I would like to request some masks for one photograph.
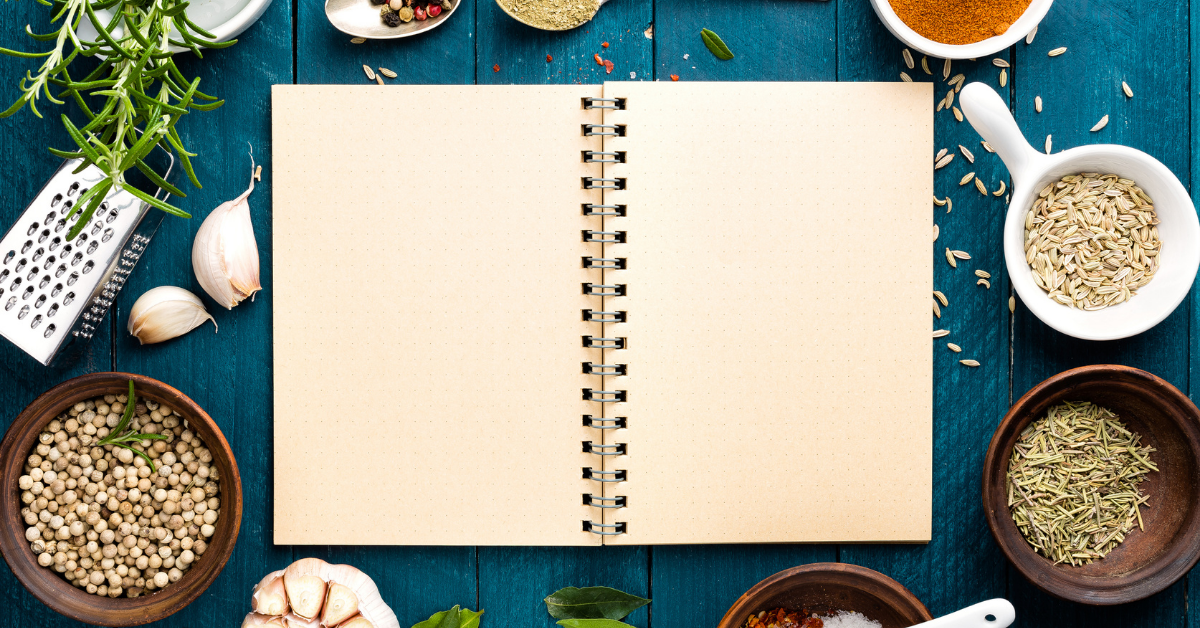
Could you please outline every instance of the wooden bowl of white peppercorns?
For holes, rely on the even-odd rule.
[[[74,620],[106,626],[134,626],[163,619],[194,601],[218,576],[232,552],[239,532],[242,509],[241,481],[232,451],[217,425],[196,403],[172,387],[145,376],[123,373],[95,373],[69,380],[37,398],[11,424],[0,447],[0,552],[22,585],[51,609]],[[152,420],[136,421],[140,433],[161,433],[165,439],[135,441],[145,447],[156,472],[147,474],[150,464],[131,450],[107,445],[101,448],[118,462],[110,467],[72,450],[71,442],[95,441],[120,422],[100,422],[100,434],[85,434],[86,423],[78,417],[96,411],[86,407],[87,401],[107,397],[116,409],[122,406],[118,397],[127,395],[130,380],[134,383],[138,409],[157,416]],[[149,490],[132,493],[139,485],[118,492],[127,500],[114,511],[107,510],[116,495],[98,509],[92,505],[101,501],[87,494],[91,477],[111,482],[122,465],[152,482]],[[71,502],[71,508],[58,504],[60,521],[34,511],[42,502],[24,503],[31,497],[29,467],[43,468],[52,456],[51,469],[85,491],[41,485],[43,499],[53,496],[49,503]],[[27,540],[34,517],[46,525],[58,524],[69,532],[46,539]],[[159,587],[143,576],[151,571],[170,574],[167,585]],[[67,579],[74,573],[77,583],[92,582],[96,572],[106,588],[78,587]],[[179,501],[155,500],[154,493],[170,488],[180,495]],[[68,455],[37,455],[39,444],[58,450],[60,442]],[[187,502],[194,488],[206,488],[215,495]],[[58,542],[71,546],[84,542],[84,552],[58,552]],[[132,543],[96,533],[97,528],[136,539]],[[111,542],[88,556],[86,542]],[[84,525],[88,514],[100,510],[96,525]],[[100,596],[110,584],[117,584],[116,597]],[[217,512],[212,525],[202,523],[208,510]],[[123,586],[137,584],[133,572],[144,582],[137,592]],[[88,462],[92,472],[84,476],[78,462]],[[47,561],[45,547],[53,541],[55,552]],[[168,509],[181,521],[162,520]],[[137,569],[153,559],[160,568]],[[152,555],[143,551],[158,548]]]

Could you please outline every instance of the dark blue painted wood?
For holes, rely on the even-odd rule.
[[[1005,303],[1009,290],[998,240],[1005,202],[957,184],[964,173],[975,170],[992,191],[1008,175],[995,157],[983,151],[974,132],[947,112],[936,114],[936,149],[966,145],[977,158],[972,166],[960,155],[934,177],[936,194],[954,199],[954,212],[930,207],[942,234],[934,245],[935,283],[952,301],[934,327],[946,328],[965,353],[955,356],[935,341],[934,539],[928,546],[702,546],[611,548],[474,548],[286,547],[271,543],[271,453],[270,84],[275,83],[363,83],[362,65],[389,67],[400,75],[388,83],[596,83],[606,80],[718,80],[899,80],[901,46],[880,26],[867,2],[784,0],[612,0],[592,23],[567,33],[545,33],[517,24],[488,0],[466,0],[449,23],[419,38],[355,45],[326,22],[320,2],[277,2],[236,47],[185,64],[205,78],[205,88],[229,100],[224,110],[187,119],[180,127],[201,155],[196,164],[205,187],[182,202],[198,217],[191,222],[168,218],[108,323],[112,337],[97,338],[81,361],[46,370],[0,341],[0,427],[37,395],[74,374],[120,367],[160,378],[195,398],[216,418],[235,448],[245,483],[246,508],[239,545],[223,575],[201,599],[162,626],[235,625],[247,609],[250,589],[263,574],[305,555],[354,564],[371,574],[406,626],[454,604],[485,608],[484,626],[553,626],[540,600],[561,586],[610,585],[656,600],[629,619],[638,628],[712,626],[745,588],[781,569],[803,563],[838,559],[879,569],[910,587],[937,615],[995,594],[1012,596],[1024,626],[1200,626],[1200,614],[1187,599],[1200,593],[1200,576],[1140,604],[1100,611],[1051,600],[1009,569],[987,532],[979,507],[979,466],[993,428],[1011,400],[1040,380],[1071,365],[1114,361],[1146,368],[1191,392],[1193,321],[1200,321],[1194,298],[1155,330],[1116,344],[1072,341],[1036,322],[1022,306],[1010,317]],[[1189,184],[1197,167],[1191,155],[1191,95],[1200,85],[1190,73],[1190,31],[1200,35],[1200,17],[1192,17],[1187,3],[1164,0],[1064,0],[1056,4],[1033,46],[1019,44],[1000,56],[1013,63],[1006,91],[1021,124],[1037,146],[1052,132],[1056,149],[1097,141],[1126,143],[1156,155]],[[216,312],[219,334],[207,327],[160,347],[139,347],[124,331],[129,306],[143,290],[168,283],[199,291],[187,255],[198,223],[213,207],[244,190],[248,176],[247,142],[264,168],[264,180],[251,198],[266,288],[255,301]],[[27,114],[0,123],[0,226],[8,226],[57,165],[42,145],[67,145],[54,108],[43,121]],[[68,625],[18,587],[7,569],[0,569],[0,626]],[[14,0],[2,6],[4,24],[45,24],[45,8]],[[0,101],[16,97],[14,77],[31,62],[0,57]],[[985,60],[954,63],[953,72],[997,86],[998,69]],[[730,62],[717,61],[700,42],[701,27],[717,31],[737,56]],[[940,60],[931,60],[932,77],[921,72],[919,54],[912,78],[938,82],[937,99],[945,96]],[[946,246],[967,250],[974,258],[950,270],[941,252]],[[0,47],[29,47],[23,35],[15,28],[0,30]],[[975,267],[993,273],[991,291],[975,285]],[[1095,135],[1086,130],[1105,113],[1112,117],[1108,129]],[[612,75],[594,63],[594,53],[615,62]],[[1129,82],[1137,97],[1128,101],[1118,91],[1121,79]],[[984,366],[968,370],[956,361],[975,356]],[[1051,60],[1044,52],[1061,45],[1068,54]],[[1036,94],[1046,102],[1043,114],[1032,113]]]
[[[941,319],[933,318],[934,328],[950,330],[950,336],[932,341],[934,360],[934,492],[932,541],[926,546],[842,546],[841,560],[878,569],[909,587],[936,616],[1005,593],[1005,562],[992,539],[983,516],[980,495],[980,468],[994,424],[1008,405],[1009,290],[1000,243],[1006,199],[980,193],[973,184],[960,185],[961,178],[973,171],[993,192],[1008,175],[996,155],[987,152],[969,123],[957,121],[951,108],[935,113],[935,152],[945,148],[956,156],[947,166],[934,172],[934,191],[941,198],[951,198],[953,208],[931,206],[933,220],[939,227],[939,237],[933,244],[935,288],[947,295],[949,306],[941,308]],[[948,90],[941,59],[928,59],[931,75],[924,71],[921,55],[913,51],[915,69],[908,69],[902,58],[903,46],[884,29],[868,3],[841,3],[839,11],[839,80],[895,81],[903,70],[916,82],[934,81],[934,103],[944,99]],[[998,72],[989,59],[952,62],[950,77],[963,72],[967,82],[980,81],[998,89]],[[973,257],[952,268],[945,260],[945,248],[965,250]],[[990,290],[977,284],[976,268],[992,274]],[[982,366],[969,369],[958,362],[964,358],[975,358]],[[976,159],[971,164],[957,146],[965,146]],[[960,345],[963,353],[949,351],[947,341]],[[997,56],[1009,60],[1008,52]]]
[[[1180,2],[1118,0],[1055,3],[1032,45],[1017,44],[1016,116],[1035,147],[1043,147],[1046,134],[1053,134],[1054,152],[1089,143],[1122,143],[1142,149],[1163,161],[1186,185],[1190,183],[1190,142],[1179,141],[1190,136],[1189,69],[1185,63],[1160,63],[1154,59],[1158,54],[1184,59],[1189,53],[1187,34],[1188,7]],[[1043,379],[1068,368],[1093,363],[1119,363],[1146,369],[1187,391],[1189,383],[1189,345],[1181,340],[1189,336],[1189,301],[1161,324],[1138,337],[1107,343],[1082,342],[1057,333],[1035,319],[1023,306],[1018,309],[1013,337],[1012,395],[1018,396]],[[1014,569],[1009,574],[1010,595],[1029,626],[1098,625],[1155,626],[1182,625],[1186,604],[1186,583],[1182,582],[1149,600],[1113,609],[1093,609],[1055,600],[1032,587]],[[1154,54],[1135,42],[1154,31]],[[1104,115],[1110,115],[1109,126],[1097,133],[1088,131]],[[1130,101],[1121,92],[1120,81],[1128,81],[1136,96]],[[1060,46],[1068,46],[1068,53],[1051,59],[1046,52]],[[1034,113],[1033,100],[1041,94],[1044,105],[1042,114]],[[1179,28],[1160,31],[1151,24],[1179,24]],[[1113,36],[1079,37],[1083,32],[1108,32]]]

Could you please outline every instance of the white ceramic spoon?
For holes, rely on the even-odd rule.
[[[1015,609],[1007,599],[997,598],[981,602],[945,616],[913,626],[912,628],[1007,628],[1015,619]]]
[[[967,119],[996,152],[1009,170],[1013,185],[1003,233],[1003,251],[1012,286],[1023,303],[1037,318],[1060,332],[1085,340],[1112,340],[1137,335],[1164,320],[1188,296],[1200,265],[1200,224],[1189,192],[1166,166],[1147,154],[1127,146],[1092,144],[1048,155],[1033,148],[1024,138],[1004,100],[986,84],[972,83],[963,88],[958,100]],[[1040,190],[1066,175],[1084,172],[1112,173],[1135,181],[1153,200],[1162,241],[1158,273],[1126,303],[1096,311],[1077,310],[1054,301],[1036,284],[1025,258],[1025,218]]]

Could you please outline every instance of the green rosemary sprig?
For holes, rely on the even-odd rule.
[[[26,33],[37,42],[53,42],[53,48],[43,52],[23,52],[0,48],[0,54],[44,60],[36,74],[28,70],[20,82],[21,95],[0,117],[9,117],[28,105],[35,116],[42,117],[37,106],[40,97],[60,106],[70,100],[76,103],[87,121],[80,127],[64,113],[61,120],[75,146],[72,150],[49,149],[52,154],[67,159],[84,159],[80,169],[93,164],[105,174],[102,182],[89,188],[74,206],[70,216],[80,215],[66,236],[71,240],[81,231],[112,188],[126,191],[148,204],[173,215],[191,217],[186,211],[126,184],[125,173],[134,167],[166,193],[180,197],[187,196],[146,163],[146,158],[156,146],[176,155],[193,186],[201,188],[190,159],[197,155],[186,149],[174,125],[191,110],[208,111],[219,107],[225,102],[198,90],[200,78],[188,80],[174,63],[172,47],[189,50],[202,58],[201,48],[225,48],[237,41],[215,42],[215,36],[192,22],[185,13],[190,3],[182,0],[36,0],[52,10],[51,24],[60,23],[57,31],[39,35],[26,25]],[[99,58],[99,65],[77,81],[70,73],[72,62],[80,56]],[[81,39],[78,28],[86,17],[99,33],[96,41]]]
[[[131,379],[128,383],[129,387],[128,398],[123,415],[117,426],[104,438],[97,442],[98,446],[112,445],[123,448],[128,449],[145,460],[150,465],[151,473],[155,473],[156,469],[153,460],[144,452],[133,447],[129,443],[138,442],[146,440],[165,440],[166,436],[159,434],[151,434],[137,433],[132,430],[126,431],[135,411],[136,399],[134,388],[134,383]]]

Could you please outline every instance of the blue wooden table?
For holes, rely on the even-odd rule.
[[[1197,301],[1189,297],[1170,318],[1142,336],[1108,344],[1077,341],[1047,328],[1020,306],[1010,315],[1000,242],[1004,202],[957,183],[971,169],[993,190],[1008,174],[996,157],[981,150],[976,132],[944,110],[936,116],[936,148],[966,145],[978,158],[973,166],[960,157],[936,175],[936,192],[954,199],[953,212],[930,207],[941,230],[939,245],[965,250],[994,275],[990,291],[975,285],[976,277],[937,263],[936,284],[951,299],[940,322],[982,367],[968,370],[940,343],[935,343],[935,430],[933,540],[928,545],[694,546],[611,548],[379,547],[293,547],[272,545],[272,354],[270,85],[280,83],[363,83],[362,64],[397,71],[396,83],[593,83],[611,80],[659,80],[896,81],[903,69],[902,46],[883,29],[866,0],[612,0],[592,24],[557,35],[530,29],[505,16],[491,0],[468,0],[446,25],[419,38],[355,45],[327,24],[320,0],[277,0],[235,47],[185,64],[204,78],[200,88],[228,99],[224,108],[180,122],[205,188],[190,194],[184,205],[198,220],[166,219],[111,316],[81,362],[47,369],[0,341],[0,428],[37,395],[69,377],[91,371],[124,370],[156,377],[181,389],[209,411],[229,438],[242,471],[246,506],[237,549],[219,579],[197,602],[160,625],[165,627],[239,626],[253,585],[263,575],[305,555],[354,564],[371,574],[406,626],[455,604],[484,608],[485,627],[553,627],[540,599],[561,586],[609,585],[655,599],[629,618],[638,628],[697,628],[714,625],[738,595],[762,578],[786,567],[817,561],[842,561],[875,568],[905,584],[938,616],[989,597],[1006,596],[1018,607],[1018,626],[1200,627],[1200,575],[1193,575],[1147,601],[1106,610],[1055,601],[1032,586],[1008,566],[988,531],[980,506],[980,466],[992,432],[1012,400],[1041,380],[1070,366],[1118,362],[1150,370],[1195,397]],[[1182,0],[1059,0],[1030,46],[1022,42],[997,56],[1012,64],[1004,94],[1035,147],[1052,133],[1056,151],[1094,141],[1128,144],[1158,157],[1189,186],[1198,163],[1192,158],[1193,96],[1200,85],[1188,61],[1200,50],[1200,14]],[[247,141],[264,167],[264,182],[250,199],[262,254],[264,292],[232,312],[214,310],[221,332],[206,328],[159,346],[141,347],[124,331],[130,306],[144,290],[169,283],[201,292],[190,267],[190,247],[200,217],[245,189]],[[0,226],[7,228],[57,165],[44,146],[68,147],[56,113],[41,121],[25,113],[0,123]],[[7,569],[0,569],[0,627],[71,626],[27,594]],[[0,46],[29,49],[19,25],[45,30],[48,12],[31,0],[11,0],[0,5]],[[436,126],[437,102],[426,111],[363,112],[397,124]],[[954,63],[953,72],[998,87],[998,68],[985,59]],[[0,57],[0,95],[7,105],[28,62]],[[715,29],[738,56],[718,62],[701,44],[700,29]],[[439,184],[436,164],[404,165],[412,176]],[[914,79],[941,81],[941,60],[930,61],[934,76],[924,74],[918,54]],[[611,76],[593,61],[597,52],[615,64]],[[1112,121],[1098,134],[1087,130],[1105,114]],[[1045,53],[1061,45],[1070,50],[1052,59]],[[1136,97],[1124,97],[1120,82],[1128,82]],[[1033,109],[1037,95],[1045,102],[1042,114]]]

